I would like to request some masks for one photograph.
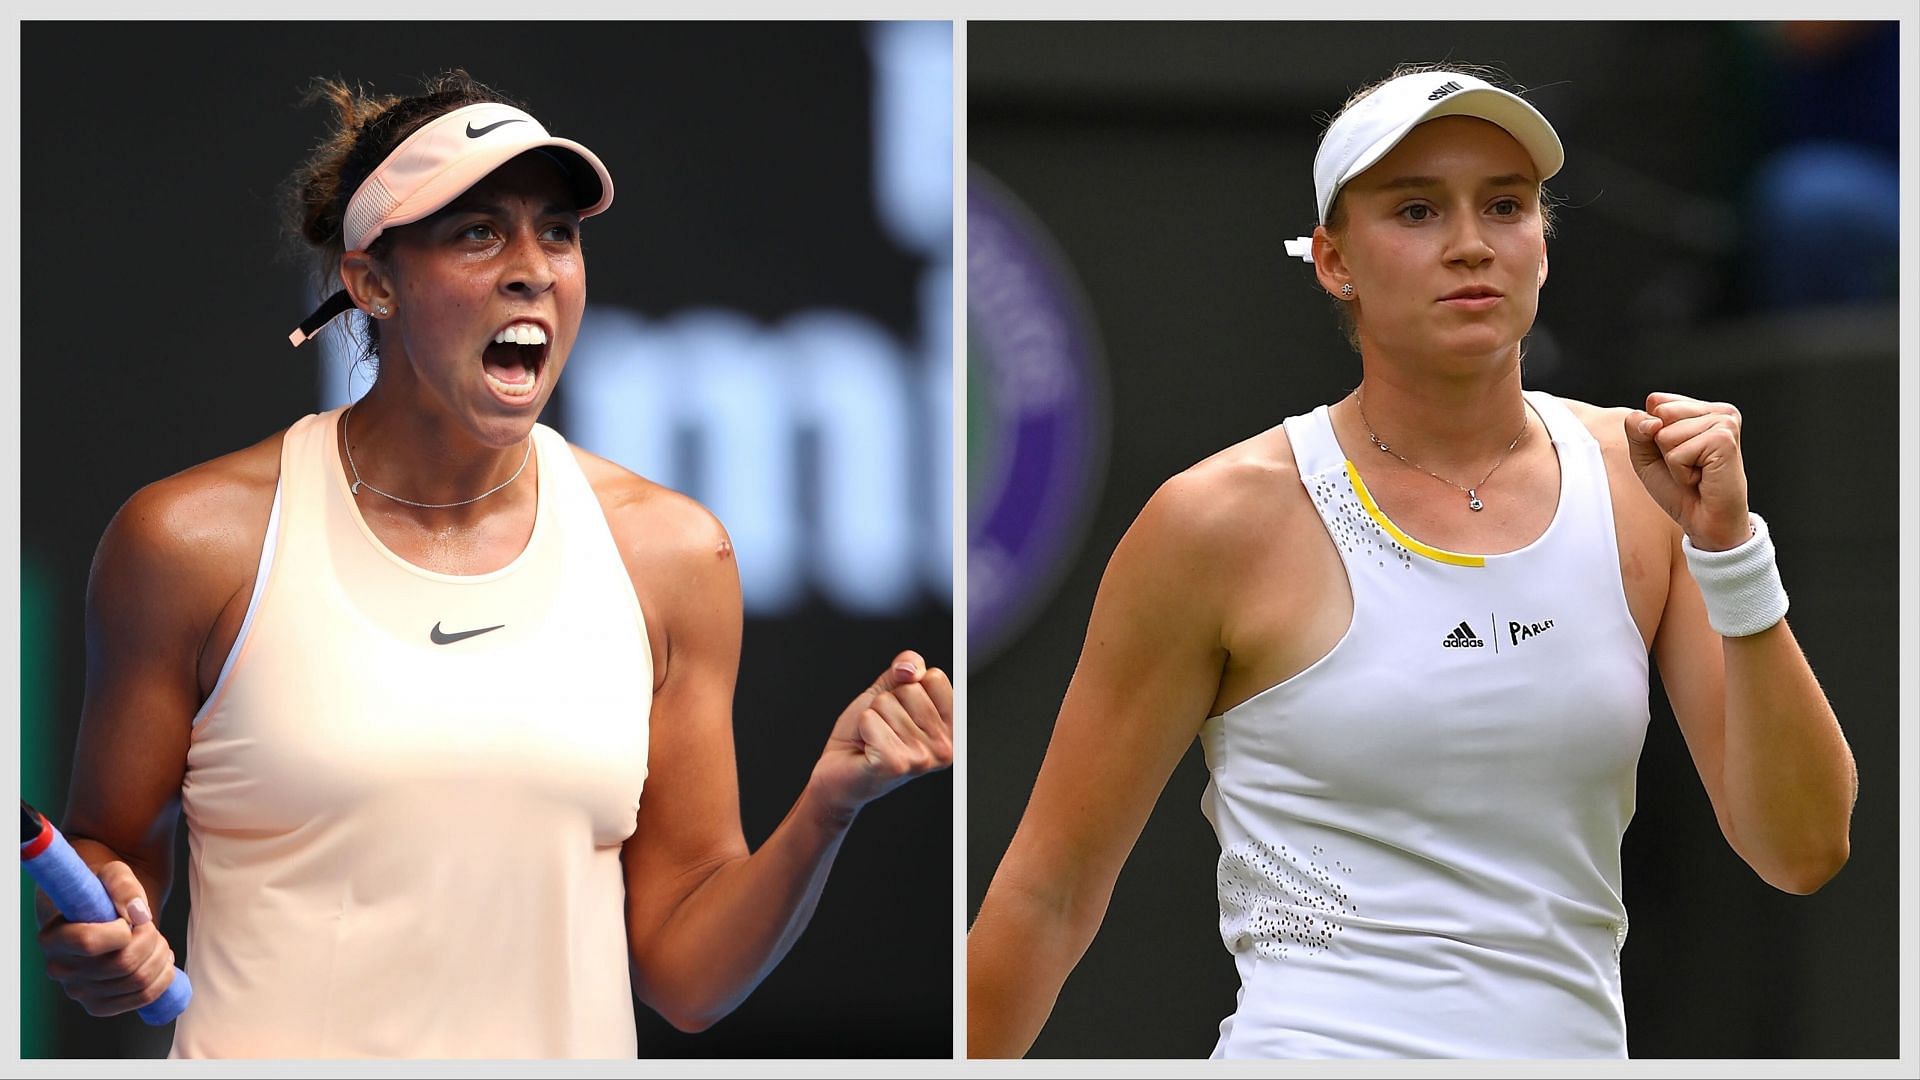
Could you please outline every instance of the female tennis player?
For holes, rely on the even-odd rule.
[[[1325,131],[1313,168],[1320,224],[1300,250],[1347,320],[1363,373],[1355,393],[1214,455],[1164,484],[1111,556],[1085,642],[1027,811],[985,897],[969,940],[969,1053],[990,1058],[1025,1053],[1101,921],[1117,875],[1173,767],[1197,735],[1212,775],[1203,806],[1217,833],[1219,930],[1242,978],[1235,1012],[1222,1023],[1215,1057],[1621,1057],[1627,1049],[1618,964],[1628,922],[1621,896],[1620,843],[1635,803],[1635,767],[1647,725],[1651,655],[1727,840],[1764,880],[1791,893],[1817,890],[1845,862],[1855,779],[1850,750],[1783,617],[1787,606],[1764,521],[1749,511],[1736,408],[1657,391],[1639,408],[1601,408],[1522,389],[1521,349],[1548,273],[1543,183],[1562,166],[1560,139],[1531,103],[1464,70],[1428,66],[1403,70],[1352,98]]]
[[[614,187],[600,159],[458,71],[411,97],[374,99],[324,83],[339,124],[292,184],[298,228],[340,291],[294,334],[296,345],[348,309],[361,312],[378,375],[364,399],[140,490],[110,523],[94,563],[87,602],[87,687],[66,829],[124,917],[104,925],[70,924],[42,908],[47,972],[94,1015],[116,1014],[155,999],[172,975],[173,951],[153,923],[169,885],[176,814],[188,823],[192,903],[186,960],[195,996],[175,1028],[174,1056],[629,1057],[636,1053],[633,993],[683,1030],[700,1030],[735,1007],[781,958],[807,924],[844,834],[864,803],[951,760],[951,684],[905,651],[839,715],[801,797],[769,840],[749,855],[740,825],[729,714],[743,626],[738,579],[725,529],[700,505],[575,448],[537,422],[577,338],[587,290],[580,222],[608,208]]]

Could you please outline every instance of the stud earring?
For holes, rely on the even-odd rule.
[[[1352,283],[1346,283],[1341,286],[1341,295],[1346,298],[1352,298],[1354,294],[1354,289]]]
[[[377,316],[384,317],[389,314],[389,308],[385,305],[375,305],[375,313]]]

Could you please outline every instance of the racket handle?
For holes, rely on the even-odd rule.
[[[44,826],[51,835],[43,850],[31,857],[23,857],[22,866],[45,892],[66,919],[72,922],[99,923],[113,921],[121,917],[99,879],[57,829],[48,823]],[[172,981],[159,999],[137,1010],[140,1017],[151,1026],[172,1022],[191,1001],[191,984],[185,972],[176,966]]]

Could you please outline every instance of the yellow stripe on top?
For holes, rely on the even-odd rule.
[[[1345,462],[1346,473],[1362,506],[1370,517],[1396,541],[1411,552],[1445,564],[1470,567],[1485,567],[1485,557],[1481,555],[1452,552],[1427,545],[1406,534],[1381,512],[1350,459]]]

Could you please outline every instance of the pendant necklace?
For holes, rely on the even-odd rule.
[[[1470,487],[1461,485],[1422,466],[1394,450],[1373,431],[1364,411],[1364,401],[1361,392],[1356,389],[1355,394],[1357,408],[1370,440],[1380,451],[1390,454],[1409,466],[1452,486],[1466,494],[1470,511],[1483,511],[1484,503],[1477,494],[1477,487],[1483,486],[1505,461],[1530,426],[1523,407],[1523,426],[1485,475],[1475,484]]]

